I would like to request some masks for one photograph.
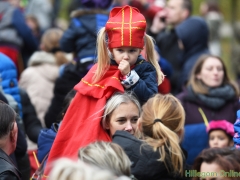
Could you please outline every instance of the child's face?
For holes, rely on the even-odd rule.
[[[231,145],[231,141],[226,133],[222,130],[214,130],[210,132],[209,137],[209,144],[210,148],[217,147],[221,148],[226,147],[232,146]]]
[[[134,65],[136,62],[139,55],[140,55],[141,49],[137,48],[129,47],[121,47],[117,48],[113,48],[112,51],[114,59],[118,65],[122,60],[125,60],[129,62],[130,66]]]

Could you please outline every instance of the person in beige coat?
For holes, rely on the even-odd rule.
[[[65,53],[62,52],[59,47],[59,41],[63,34],[62,30],[55,28],[51,28],[44,33],[42,37],[40,47],[41,51],[35,52],[30,58],[28,63],[28,67],[23,71],[20,77],[19,85],[22,89],[26,90],[32,103],[36,109],[37,115],[41,122],[43,127],[45,127],[44,116],[50,104],[51,100],[53,96],[53,90],[56,79],[59,77],[59,70],[60,66],[68,62],[68,60]],[[37,168],[36,163],[33,157],[33,151],[37,151],[37,144],[33,143],[28,138],[28,151],[33,171]]]

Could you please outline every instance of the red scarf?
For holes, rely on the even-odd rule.
[[[61,157],[77,158],[78,151],[80,148],[98,140],[105,141],[111,141],[111,139],[107,132],[103,129],[101,125],[101,121],[103,113],[103,109],[106,104],[107,100],[117,91],[124,92],[124,89],[120,82],[119,78],[121,74],[117,67],[118,66],[111,66],[104,76],[95,84],[91,84],[93,75],[96,70],[97,65],[94,65],[87,74],[74,88],[77,92],[69,107],[63,120],[52,147],[49,155],[47,164],[48,168],[44,169],[47,175],[52,161]]]

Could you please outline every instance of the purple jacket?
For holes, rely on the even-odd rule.
[[[200,123],[204,122],[202,117],[198,109],[199,107],[202,109],[208,120],[208,121],[213,120],[222,120],[224,119],[233,123],[236,121],[236,113],[239,108],[240,110],[240,105],[237,97],[231,100],[227,101],[225,105],[222,107],[218,109],[211,109],[206,106],[203,102],[199,101],[196,98],[195,100],[190,96],[188,91],[184,90],[183,92],[177,95],[177,97],[181,102],[185,110],[186,116],[185,125],[192,124]]]
[[[176,96],[181,102],[184,108],[186,114],[185,125],[185,132],[182,144],[182,146],[188,153],[187,163],[192,166],[194,160],[197,156],[203,149],[208,147],[208,135],[206,131],[206,127],[203,120],[202,116],[197,108],[201,108],[204,113],[209,121],[214,120],[222,120],[224,119],[233,123],[235,122],[236,118],[236,111],[240,108],[237,96],[225,101],[225,102],[221,107],[217,108],[210,108],[208,103],[201,101],[198,96],[197,96],[188,88],[181,93]],[[228,96],[229,92],[224,92],[227,94],[220,94],[220,96]],[[212,104],[214,105],[218,103],[213,101]]]

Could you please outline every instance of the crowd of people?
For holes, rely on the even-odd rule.
[[[192,15],[193,1],[189,0],[113,0],[80,0],[71,2],[68,29],[62,29],[56,25],[58,1],[43,0],[30,0],[23,9],[20,0],[0,0],[0,179],[26,180],[33,179],[68,180],[143,180],[174,179],[178,180],[191,179],[210,179],[220,177],[226,179],[240,179],[240,139],[240,120],[239,85],[229,78],[226,67],[221,57],[219,39],[213,25],[222,18],[214,19],[217,13],[221,17],[217,2],[208,0],[201,6],[202,17]]]

